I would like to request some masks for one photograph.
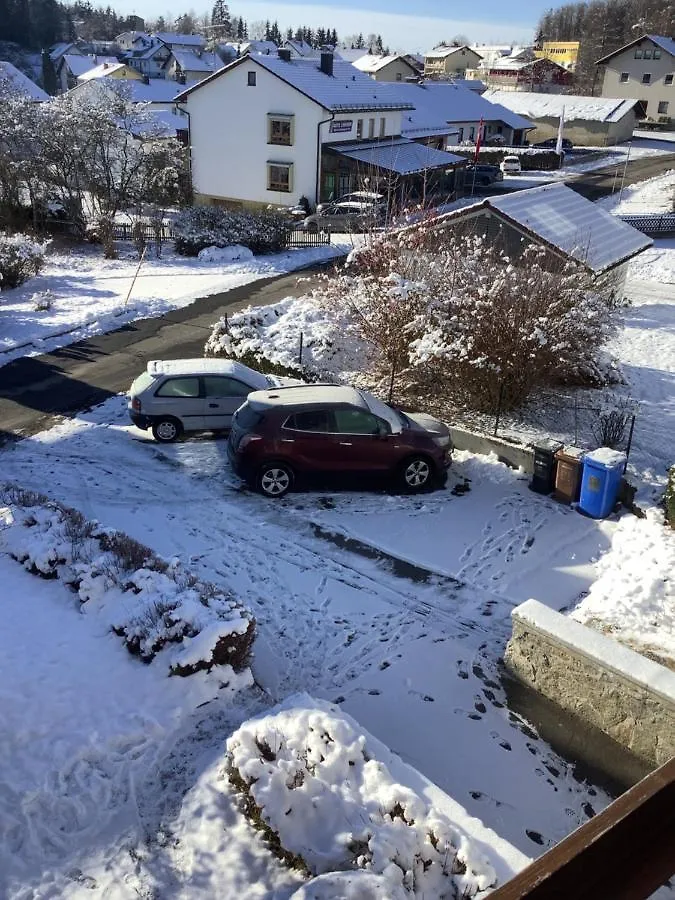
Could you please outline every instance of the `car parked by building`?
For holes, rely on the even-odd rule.
[[[553,137],[531,145],[535,148],[550,149],[555,149],[557,145],[557,138]],[[561,142],[562,152],[569,152],[573,150],[574,146],[572,141],[564,137]]]
[[[279,383],[276,378],[264,375],[236,361],[213,358],[149,361],[146,371],[135,379],[128,393],[128,412],[133,424],[144,430],[150,429],[155,439],[163,443],[175,441],[184,432],[228,430],[230,426],[234,412],[245,400],[249,393],[274,387]]]
[[[400,489],[411,492],[421,491],[443,482],[451,461],[452,445],[449,430],[445,424],[426,414],[402,412],[387,405],[368,392],[347,386],[325,385],[303,385],[253,392],[235,414],[228,443],[228,456],[236,472],[264,495],[275,498],[286,494],[298,479],[341,474],[393,480]]]
[[[499,166],[480,163],[476,164],[470,164],[466,166],[464,179],[465,187],[472,187],[473,185],[488,186],[498,181],[502,181],[504,176]]]
[[[506,155],[502,160],[500,164],[500,168],[503,174],[514,175],[521,173],[521,165],[520,158],[516,155]]]
[[[304,231],[313,232],[326,231],[351,232],[362,232],[381,225],[384,220],[384,210],[377,205],[353,200],[325,204],[313,214],[306,217],[300,226]]]

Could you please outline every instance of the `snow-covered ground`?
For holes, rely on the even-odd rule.
[[[675,207],[675,168],[663,174],[623,189],[608,197],[598,200],[597,204],[613,214],[620,215],[647,213],[671,213]],[[641,261],[643,254],[635,262]]]
[[[345,236],[334,236],[332,246],[290,250],[283,253],[261,256],[246,262],[205,261],[178,256],[167,247],[161,260],[145,259],[127,302],[127,298],[138,266],[137,255],[130,250],[121,253],[118,260],[104,260],[100,248],[79,247],[70,253],[56,252],[50,254],[43,272],[23,285],[0,293],[0,366],[22,356],[42,354],[91,336],[114,330],[136,319],[160,316],[173,309],[185,307],[200,298],[335,258],[349,251],[353,243]],[[37,310],[33,297],[48,291],[51,295],[51,309]]]

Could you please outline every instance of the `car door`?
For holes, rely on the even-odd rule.
[[[292,466],[307,472],[318,472],[331,471],[334,467],[332,455],[334,449],[333,436],[330,432],[331,422],[329,414],[325,409],[314,409],[298,412],[289,416],[283,424],[279,438],[279,450]]]
[[[221,430],[230,428],[233,414],[238,407],[242,405],[253,388],[241,381],[232,377],[217,375],[202,375],[204,402],[204,430]]]
[[[395,466],[395,455],[389,425],[367,410],[351,407],[333,408],[333,439],[335,447],[334,454],[340,471],[359,472],[387,472]]]
[[[200,430],[204,428],[204,401],[201,391],[201,385],[199,376],[174,376],[165,378],[156,390],[153,397],[149,413],[153,418],[170,417],[179,419],[186,431]]]

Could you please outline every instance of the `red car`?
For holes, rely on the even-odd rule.
[[[445,481],[451,458],[452,447],[449,430],[443,423],[426,414],[399,412],[365,391],[346,386],[326,385],[300,385],[251,393],[234,415],[228,445],[229,458],[236,472],[266,496],[281,497],[290,490],[298,477],[337,474],[370,475],[393,479],[399,488],[412,492],[424,490]]]

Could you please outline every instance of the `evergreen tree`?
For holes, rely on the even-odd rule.
[[[211,14],[210,23],[212,27],[210,33],[214,40],[224,40],[231,36],[232,30],[229,9],[224,0],[215,0]]]
[[[238,41],[242,41],[246,36],[245,29],[245,24],[243,18],[239,18],[237,25],[237,29],[236,36]]]
[[[265,27],[264,40],[269,41],[271,40],[271,29],[269,20],[266,20],[265,25]]]
[[[56,95],[58,88],[58,81],[54,65],[47,49],[43,49],[41,54],[42,66],[42,81],[44,89],[50,96]]]
[[[316,42],[318,47],[323,46],[326,42],[326,33],[324,29],[320,27],[316,32]]]
[[[375,45],[375,52],[380,55],[384,55],[384,48],[382,38],[378,33]]]
[[[362,32],[361,34],[360,32],[356,41],[355,48],[356,49],[365,49],[365,43]]]

